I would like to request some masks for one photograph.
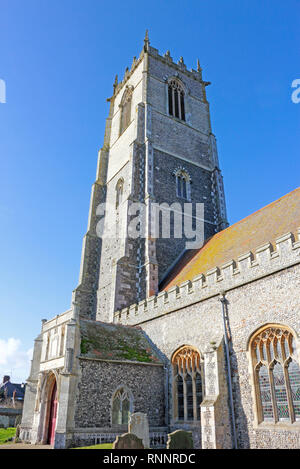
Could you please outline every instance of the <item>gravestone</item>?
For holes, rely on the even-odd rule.
[[[193,445],[192,432],[190,432],[182,430],[177,430],[172,433],[168,435],[167,447],[165,448],[170,449],[193,449]]]
[[[128,429],[129,433],[131,433],[135,435],[143,441],[144,448],[150,448],[149,426],[148,421],[147,414],[145,413],[138,412],[136,413],[131,414]]]
[[[144,449],[143,441],[134,434],[130,433],[124,433],[126,434],[119,435],[116,439],[113,444],[113,449]]]

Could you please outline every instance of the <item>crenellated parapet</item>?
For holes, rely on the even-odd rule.
[[[130,325],[136,325],[155,318],[164,315],[195,303],[203,301],[211,297],[218,295],[223,291],[229,291],[243,285],[274,273],[283,269],[300,263],[300,228],[298,228],[296,239],[292,233],[287,233],[276,239],[275,247],[269,242],[257,248],[254,253],[250,252],[245,253],[221,266],[217,266],[204,274],[203,272],[192,279],[194,280],[188,280],[177,286],[173,286],[167,291],[163,291],[127,308],[117,311],[114,315],[114,322]]]
[[[159,50],[151,46],[150,45],[148,34],[147,30],[144,41],[144,46],[138,58],[134,56],[132,63],[130,67],[126,67],[124,75],[121,81],[118,83],[118,76],[116,76],[113,86],[113,96],[109,100],[115,97],[118,93],[125,85],[144,58],[145,54],[149,54],[149,55],[173,68],[178,72],[183,72],[189,77],[195,80],[201,82],[205,87],[212,83],[202,80],[202,69],[200,65],[199,59],[197,59],[197,68],[188,70],[183,58],[182,56],[176,63],[172,58],[168,49],[162,56],[159,52]]]

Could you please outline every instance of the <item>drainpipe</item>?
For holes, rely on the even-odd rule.
[[[169,431],[169,367],[166,365],[164,365],[165,375],[165,422],[168,429],[167,431]]]
[[[227,367],[228,383],[229,391],[230,405],[232,425],[233,437],[234,449],[237,449],[237,442],[236,429],[235,418],[233,398],[232,383],[231,370],[229,350],[228,335],[228,331],[226,321],[226,305],[227,301],[225,297],[226,292],[221,292],[219,296],[219,300],[221,301],[222,305],[222,311],[224,331],[225,346],[227,363]]]

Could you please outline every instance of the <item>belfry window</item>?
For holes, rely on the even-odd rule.
[[[173,373],[173,385],[174,407],[174,419],[177,421],[195,421],[200,420],[200,405],[202,401],[202,382],[201,359],[199,352],[195,349],[189,346],[185,346],[178,350],[174,355],[172,359]]]
[[[129,125],[131,121],[131,112],[132,94],[132,90],[131,88],[127,88],[124,93],[122,99],[120,106],[121,115],[120,120],[120,135],[124,132]]]
[[[177,197],[183,198],[189,200],[190,200],[190,178],[188,174],[183,170],[178,170],[175,175],[176,177],[176,193]]]
[[[295,339],[291,331],[281,326],[267,327],[255,335],[251,341],[251,353],[256,393],[256,400],[259,423],[264,422],[276,423],[281,421],[291,423],[300,420],[300,371],[298,359],[296,351]]]
[[[127,425],[129,421],[130,414],[132,413],[132,402],[128,393],[124,388],[120,388],[115,394],[113,398],[112,407],[112,424],[117,425]]]
[[[168,99],[169,115],[185,121],[185,110],[184,95],[184,91],[182,85],[176,80],[171,80],[168,85]]]

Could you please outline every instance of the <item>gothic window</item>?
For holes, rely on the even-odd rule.
[[[127,390],[122,387],[115,393],[113,398],[112,405],[112,425],[128,425],[130,415],[132,412],[132,400]]]
[[[178,170],[175,174],[176,178],[176,193],[177,197],[183,198],[189,200],[190,200],[190,177],[186,171],[182,170]]]
[[[120,106],[121,115],[120,120],[120,135],[124,132],[129,125],[131,121],[131,110],[132,94],[132,90],[131,88],[127,88],[124,93],[122,99]]]
[[[259,422],[269,422],[274,423],[282,421],[291,423],[300,420],[300,372],[299,363],[296,351],[295,339],[291,331],[284,327],[280,326],[268,326],[258,332],[252,339],[250,343],[253,368],[256,392],[256,399]]]
[[[202,385],[201,362],[201,358],[199,352],[195,349],[189,346],[185,346],[176,351],[172,358],[173,374],[174,419],[177,421],[195,421],[200,420],[200,405],[202,401]]]
[[[116,187],[116,208],[118,208],[122,201],[123,192],[123,188],[124,182],[122,178],[118,180]]]
[[[185,112],[184,95],[184,91],[182,85],[176,80],[174,79],[169,82],[168,87],[168,99],[169,115],[173,116],[185,121]]]

